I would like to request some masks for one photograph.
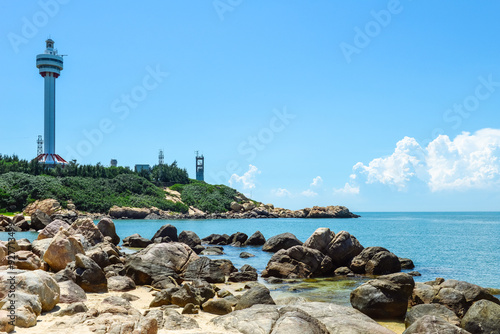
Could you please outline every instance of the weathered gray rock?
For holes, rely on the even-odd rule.
[[[38,209],[32,214],[31,215],[31,220],[30,224],[31,228],[32,228],[38,231],[39,230],[43,230],[46,226],[50,224],[51,220],[51,218],[44,212]]]
[[[460,328],[449,323],[438,316],[427,315],[418,319],[409,327],[402,333],[405,334],[462,334],[472,334]]]
[[[230,236],[229,241],[230,244],[234,244],[239,242],[242,245],[247,241],[248,237],[248,235],[244,233],[240,232],[236,232]]]
[[[393,332],[378,324],[373,320],[355,309],[338,305],[325,303],[312,302],[312,303],[297,304],[292,307],[288,306],[266,305],[256,305],[246,309],[235,311],[229,314],[212,319],[211,322],[222,330],[233,331],[250,334],[304,333],[361,334],[394,334]]]
[[[37,255],[41,260],[43,257],[45,252],[48,248],[51,242],[52,242],[52,238],[47,238],[49,239],[38,240],[34,240],[32,243],[32,252]]]
[[[151,240],[141,237],[138,233],[131,235],[123,239],[123,246],[127,247],[136,248],[145,248],[154,242],[151,241]]]
[[[230,260],[226,259],[216,259],[212,261],[220,267],[225,276],[229,276],[232,272],[237,272],[238,270],[233,264]]]
[[[292,233],[283,233],[272,237],[267,240],[263,246],[262,250],[269,252],[276,252],[282,249],[286,249],[285,250],[298,245],[302,246],[302,242],[297,239]]]
[[[500,334],[500,305],[497,304],[488,300],[483,299],[476,302],[470,307],[461,322],[461,327],[473,334]]]
[[[468,308],[468,305],[464,296],[462,292],[452,288],[441,288],[437,294],[434,298],[432,302],[435,303],[441,304],[445,306],[454,311],[457,316],[463,317]]]
[[[412,260],[407,258],[399,258],[400,263],[401,267],[401,269],[413,269],[415,266]]]
[[[265,244],[266,240],[262,233],[259,231],[257,231],[253,234],[245,241],[244,245],[247,246],[260,246]]]
[[[276,305],[272,297],[271,297],[269,289],[263,286],[257,286],[252,288],[243,294],[235,307],[235,310],[240,310],[245,309],[257,304],[263,304]]]
[[[335,235],[335,236],[328,246],[326,253],[332,260],[335,267],[348,266],[353,258],[359,254],[364,248],[355,237],[351,235],[345,231],[341,231]]]
[[[120,237],[117,235],[115,225],[113,221],[109,218],[102,218],[97,225],[97,227],[102,234],[102,235],[106,237],[107,236],[111,237],[113,245],[118,245],[120,241]]]
[[[229,243],[229,236],[226,234],[221,235],[219,234],[212,234],[202,239],[203,242],[208,244],[215,245],[228,245]]]
[[[209,300],[203,304],[202,305],[203,311],[214,314],[220,315],[224,315],[229,313],[232,312],[232,306],[230,302],[226,300],[222,299],[211,299],[213,300]]]
[[[59,303],[66,303],[70,304],[73,303],[86,302],[87,298],[85,291],[79,286],[71,280],[60,282],[58,284],[60,288],[60,296]]]
[[[178,238],[180,243],[181,242],[187,244],[190,248],[194,249],[196,247],[201,245],[201,240],[198,235],[194,232],[190,231],[183,231],[179,234]]]
[[[241,258],[246,258],[255,257],[255,255],[247,252],[241,252],[239,256]]]
[[[57,316],[70,316],[74,315],[78,313],[83,313],[88,311],[88,310],[87,306],[83,303],[79,302],[78,303],[74,303],[62,309],[54,315]]]
[[[190,247],[183,243],[174,242],[170,243],[152,244],[143,250],[127,258],[126,265],[126,275],[132,278],[136,284],[143,285],[151,284],[154,282],[158,282],[169,278],[169,276],[176,278],[179,274],[183,274],[191,262],[195,261],[199,258]]]
[[[249,271],[245,271],[243,272],[237,272],[231,273],[228,279],[229,282],[240,282],[253,281],[257,281],[258,276],[257,272]]]
[[[224,253],[222,248],[217,246],[218,247],[208,247],[201,251],[200,255],[223,255]]]
[[[70,228],[70,225],[64,221],[60,220],[55,220],[50,223],[44,228],[40,232],[37,238],[37,240],[47,239],[48,238],[52,238],[58,233],[60,229],[67,230]]]
[[[315,276],[320,276],[330,274],[333,272],[333,266],[330,258],[322,253],[318,250],[301,246],[295,246],[285,250],[283,249],[274,254],[268,263],[265,270],[262,273],[262,277],[295,278],[307,278]]]
[[[163,240],[163,238],[167,238],[168,237],[171,241],[176,242],[178,241],[177,228],[174,226],[170,224],[166,224],[161,227],[154,235],[151,240],[154,241],[159,238]]]
[[[76,282],[84,291],[89,292],[108,292],[107,281],[104,272],[97,264],[97,263],[88,257],[82,254],[77,254],[76,256],[75,263],[70,265],[71,269],[75,272],[76,278]],[[74,265],[74,268],[71,266]]]
[[[34,270],[41,269],[42,264],[39,257],[32,252],[30,251],[25,251],[21,250],[14,253],[14,258],[13,265],[19,269]]]
[[[80,218],[74,221],[68,230],[71,234],[79,234],[83,235],[88,242],[93,246],[104,241],[104,236],[94,223],[91,218]]]
[[[195,329],[199,328],[199,326],[195,319],[179,314],[177,311],[170,309],[166,309],[164,313],[164,319],[163,328],[167,330],[188,330]]]
[[[350,268],[354,272],[360,274],[381,275],[399,272],[401,271],[401,265],[398,257],[383,247],[369,247],[362,250],[360,254],[359,254],[351,260]]]
[[[328,228],[318,228],[304,243],[304,247],[306,247],[318,250],[324,254],[326,254],[329,245],[335,237],[335,233]]]
[[[137,287],[135,283],[130,277],[126,276],[112,276],[107,279],[108,289],[111,291],[128,291],[133,290]]]
[[[223,271],[219,265],[214,261],[205,257],[201,257],[189,263],[183,276],[184,279],[190,281],[200,279],[204,280],[210,283],[225,283],[225,276]]]
[[[403,318],[406,313],[409,298],[412,293],[414,285],[414,281],[412,277],[404,273],[397,273],[378,277],[378,279],[371,280],[352,291],[350,297],[351,305],[356,309],[373,318]]]
[[[456,316],[454,312],[442,305],[438,304],[421,304],[413,307],[407,312],[405,319],[405,325],[407,328],[419,319],[426,315],[437,316],[450,323],[450,324],[458,326],[460,323],[460,319]]]

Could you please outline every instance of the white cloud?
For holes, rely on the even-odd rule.
[[[274,196],[279,197],[290,197],[291,195],[291,194],[287,189],[281,188],[277,188],[279,189],[273,189],[271,192]]]
[[[432,191],[436,191],[450,189],[457,189],[462,190],[472,188],[485,188],[494,186],[500,183],[500,129],[482,129],[473,134],[465,132],[458,136],[452,141],[446,136],[441,135],[428,145],[426,160],[429,176],[429,186]]]
[[[303,196],[310,197],[314,197],[318,195],[318,194],[310,189],[309,189],[307,190],[306,190],[301,193]]]
[[[396,186],[400,190],[404,189],[408,181],[422,169],[422,163],[419,157],[423,155],[423,150],[414,138],[406,137],[397,143],[396,148],[393,154],[384,158],[377,158],[371,161],[367,166],[359,161],[352,169],[356,172],[357,171],[367,176],[367,183],[374,183],[379,182],[383,184]]]
[[[234,186],[239,183],[243,184],[243,189],[254,189],[255,187],[255,176],[261,173],[261,171],[259,171],[257,167],[250,164],[249,166],[249,170],[242,175],[243,176],[238,176],[237,174],[233,174],[229,180],[229,185]]]
[[[500,185],[500,129],[483,129],[473,133],[464,132],[451,140],[447,135],[441,135],[431,142],[426,148],[422,148],[414,138],[406,137],[397,143],[395,151],[389,157],[376,158],[367,165],[359,162],[353,167],[354,172],[366,176],[366,183],[379,183],[395,186],[399,190],[404,190],[411,180],[418,180],[427,184],[431,191],[452,190],[461,190],[494,187]],[[352,175],[350,179],[356,179]]]
[[[359,194],[360,190],[360,188],[358,187],[352,186],[348,183],[347,182],[343,188],[334,189],[334,193],[337,194],[351,194],[349,195]]]
[[[322,180],[321,176],[318,176],[314,178],[312,184],[311,182],[310,186],[317,187],[321,186],[323,183],[323,178]]]

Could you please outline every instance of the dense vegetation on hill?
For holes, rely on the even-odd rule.
[[[20,211],[29,204],[39,199],[53,198],[59,201],[64,207],[67,202],[71,200],[79,210],[91,212],[107,212],[111,206],[151,207],[185,213],[189,209],[186,205],[166,200],[164,190],[152,182],[183,183],[190,183],[187,171],[178,167],[176,161],[170,165],[154,166],[151,173],[136,173],[126,167],[105,167],[99,164],[95,166],[89,165],[79,165],[73,162],[64,167],[58,166],[51,168],[33,161],[20,160],[15,156],[10,157],[0,155],[0,211]]]
[[[20,211],[30,203],[38,199],[52,198],[58,200],[64,207],[70,199],[79,210],[106,213],[113,205],[135,207],[157,207],[163,210],[169,210],[179,212],[187,212],[188,207],[180,203],[174,203],[165,199],[165,192],[141,176],[130,174],[121,174],[112,179],[83,177],[55,177],[43,175],[31,175],[23,173],[11,172],[0,175],[0,209],[4,208],[10,211]]]
[[[197,208],[208,213],[223,212],[230,210],[231,202],[235,201],[239,193],[235,190],[224,185],[211,185],[201,181],[192,180],[191,184],[177,184],[169,188],[171,189],[180,192],[182,201],[186,204]]]

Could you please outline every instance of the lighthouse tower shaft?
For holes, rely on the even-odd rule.
[[[36,56],[36,66],[39,70],[40,74],[44,79],[44,153],[40,155],[36,158],[39,162],[47,164],[66,164],[67,162],[58,155],[56,154],[55,145],[55,82],[63,68],[63,57],[59,55],[56,49],[54,49],[54,42],[51,38],[46,41],[46,49],[44,53]]]

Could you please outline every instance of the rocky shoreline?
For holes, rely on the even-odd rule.
[[[193,232],[185,231],[179,234],[174,226],[167,224],[161,227],[150,240],[137,235],[125,238],[123,244],[143,249],[133,254],[124,254],[119,246],[120,241],[111,218],[102,218],[97,225],[89,218],[64,219],[42,220],[37,213],[29,224],[41,228],[37,239],[31,243],[25,239],[0,242],[0,331],[11,332],[14,328],[9,322],[9,307],[14,299],[17,328],[40,326],[39,319],[58,317],[49,327],[51,332],[77,331],[83,333],[165,333],[172,330],[181,333],[384,333],[395,333],[376,322],[388,319],[405,322],[405,333],[499,333],[500,301],[484,288],[462,281],[438,279],[424,283],[415,283],[412,276],[400,270],[413,268],[412,260],[400,258],[383,247],[363,247],[357,239],[346,231],[335,233],[327,228],[318,228],[304,243],[289,232],[266,239],[259,231],[250,236],[237,232],[230,236],[214,234],[201,239]],[[370,277],[373,278],[352,291],[350,297],[351,308],[330,303],[308,302],[298,298],[279,300],[272,297],[274,287],[316,277],[336,277]],[[238,269],[227,259],[211,259],[202,255],[217,253],[219,245],[262,247],[263,251],[274,253],[262,273],[247,264]],[[135,292],[139,292],[150,303],[137,308]],[[15,299],[9,297],[9,280],[15,278]],[[88,303],[94,294],[107,294],[98,304]]]

